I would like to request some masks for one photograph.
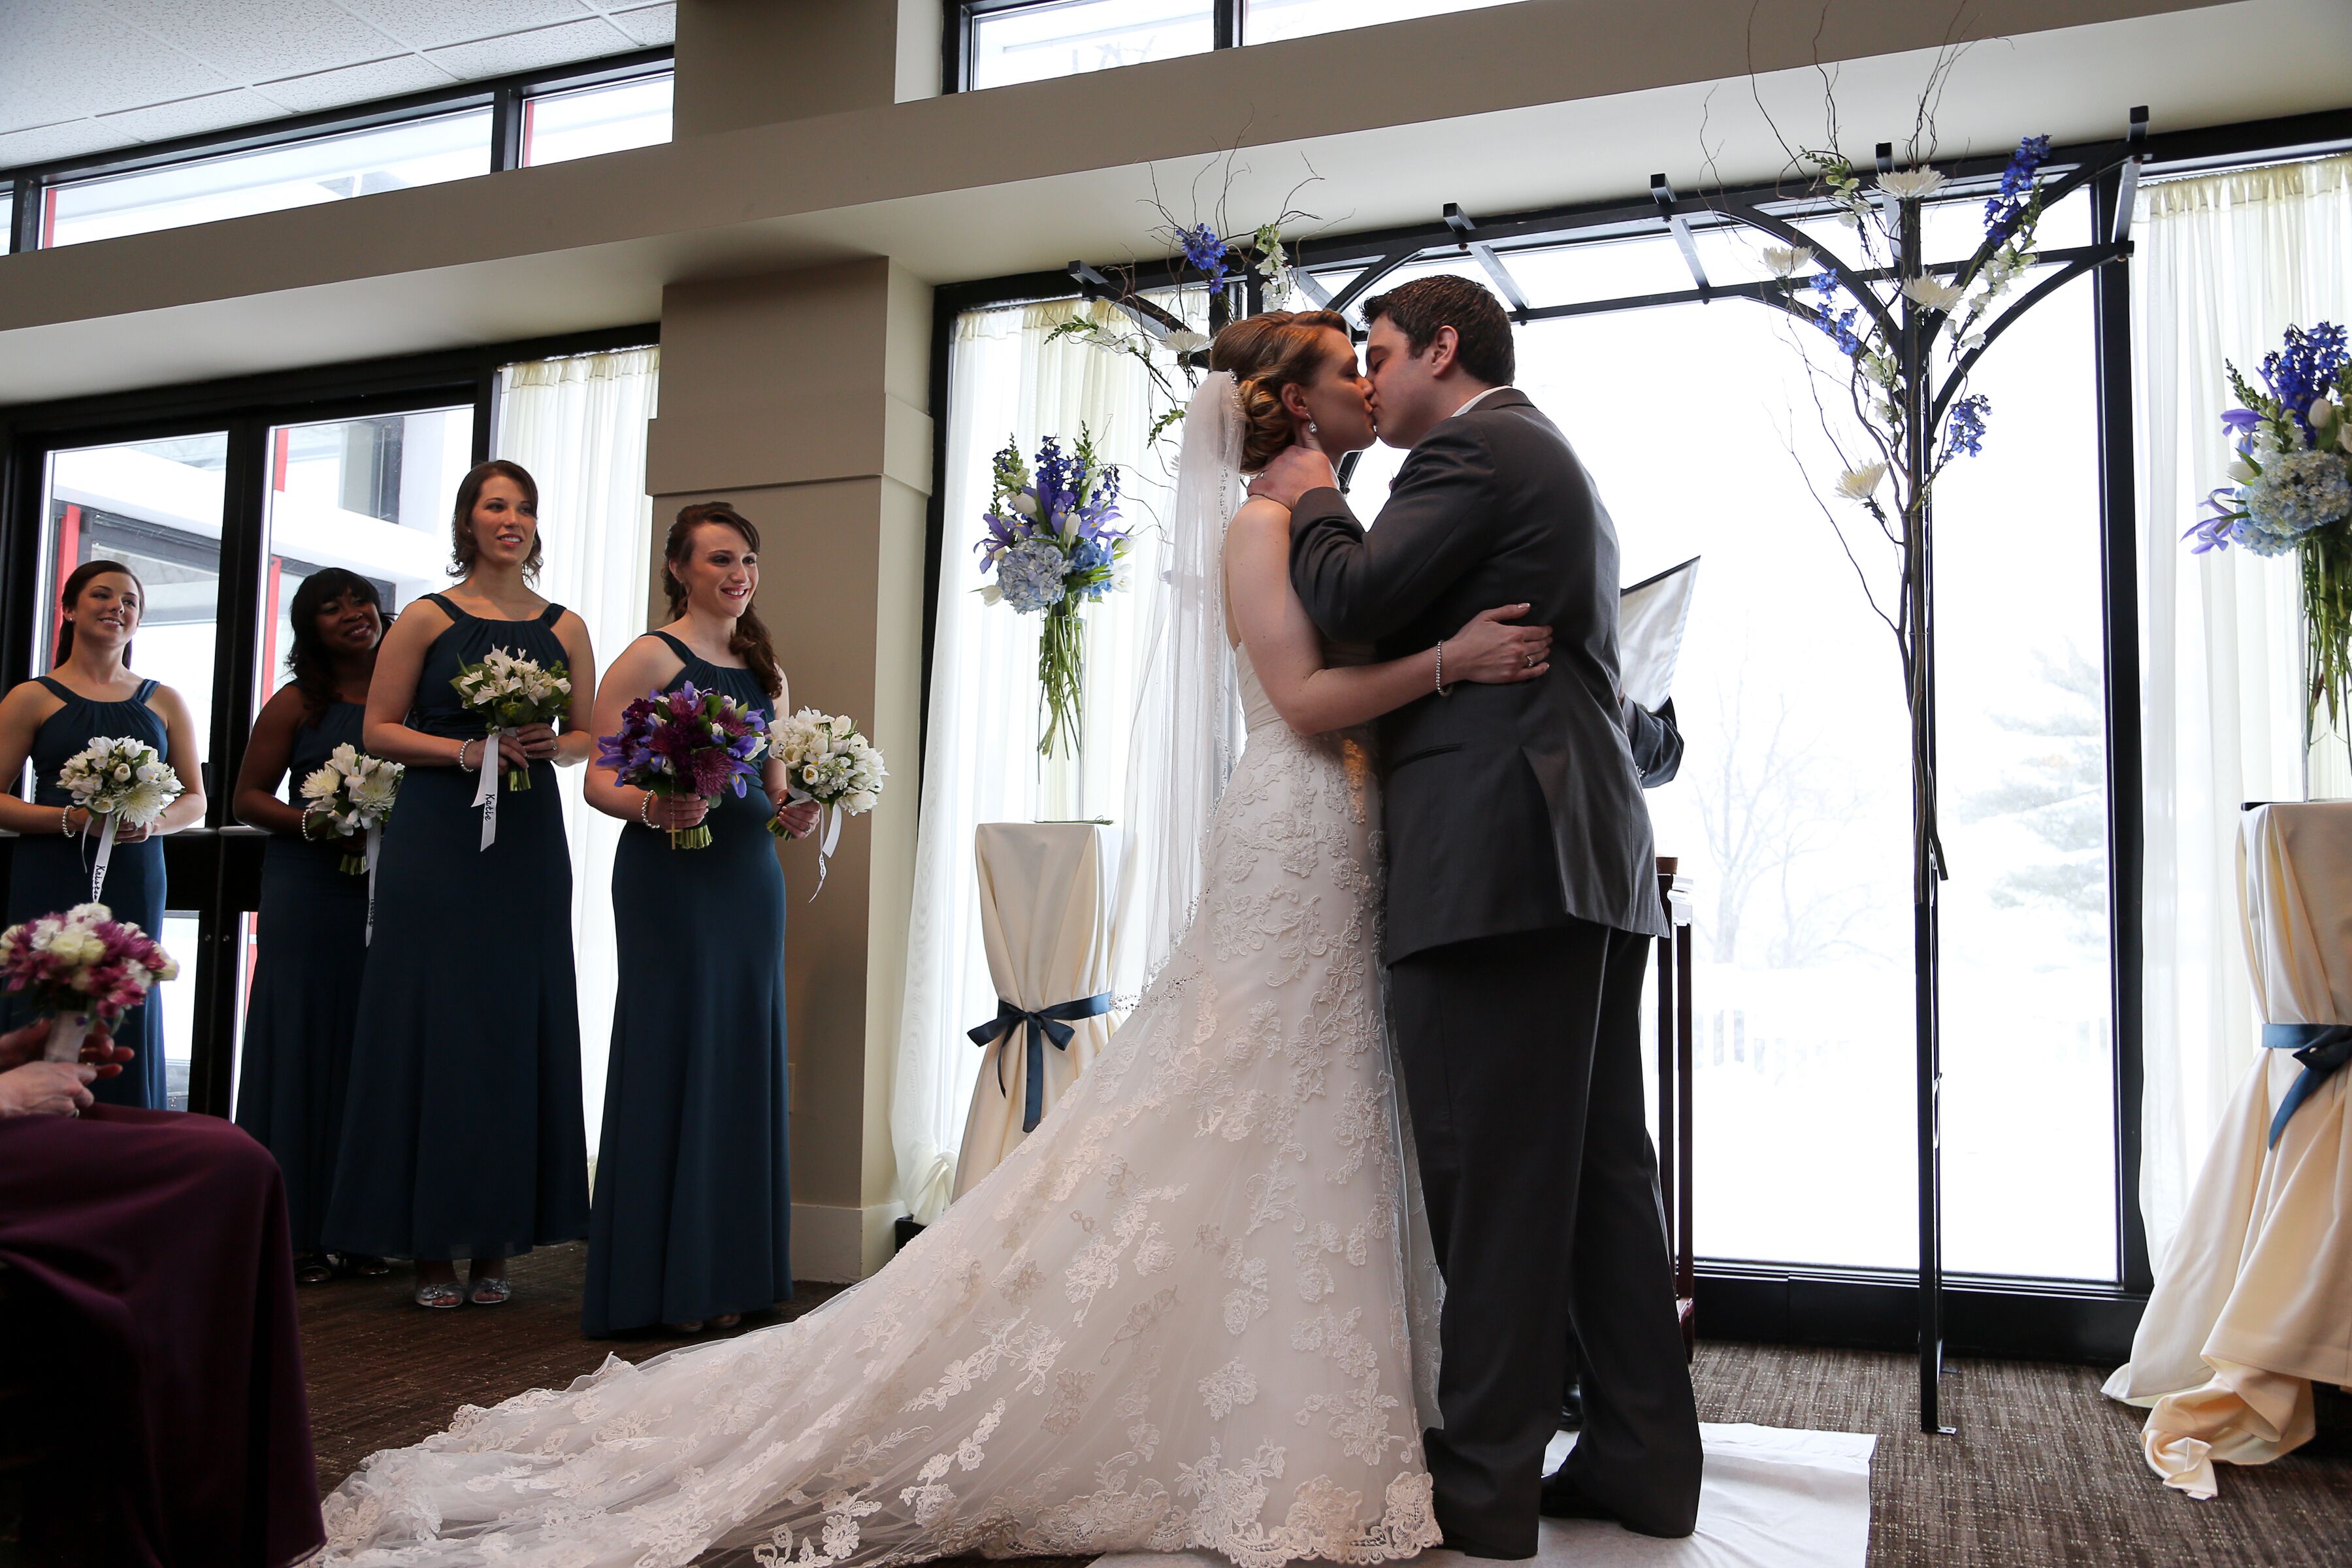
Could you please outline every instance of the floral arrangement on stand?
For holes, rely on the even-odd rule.
[[[783,763],[789,782],[789,799],[818,804],[824,819],[820,832],[818,887],[810,899],[822,890],[830,857],[835,850],[844,817],[871,812],[888,776],[882,754],[847,716],[827,715],[813,708],[803,708],[790,715],[778,717],[770,728],[768,742],[772,754]],[[786,835],[780,819],[770,820],[770,833],[781,837]]]
[[[2290,325],[2282,347],[2260,363],[2261,389],[2252,386],[2233,363],[2227,366],[2231,386],[2242,403],[2221,416],[2237,455],[2227,471],[2231,482],[2212,491],[2204,503],[2210,515],[2187,531],[2196,554],[2237,546],[2261,557],[2298,556],[2306,643],[2305,740],[2310,742],[2323,703],[2330,727],[2342,733],[2352,705],[2352,360],[2344,326],[2324,322],[2307,331]]]
[[[93,902],[100,898],[121,827],[151,827],[186,788],[173,769],[146,742],[129,737],[97,737],[63,764],[57,781],[77,805],[102,823],[100,842],[91,868]]]
[[[618,782],[661,796],[696,795],[713,803],[730,789],[740,799],[761,775],[758,761],[768,750],[769,737],[752,707],[717,690],[703,692],[688,680],[670,691],[656,690],[627,704],[617,733],[598,739],[597,764],[614,769]],[[671,848],[700,848],[711,844],[708,822],[667,833]]]
[[[555,724],[570,711],[572,687],[567,666],[560,659],[546,667],[502,647],[493,647],[479,662],[461,666],[451,681],[467,710],[482,717],[488,728],[488,743],[480,764],[487,779],[495,776],[488,765],[499,733],[535,723]],[[507,787],[513,793],[532,788],[527,768],[508,768]]]
[[[90,901],[59,914],[46,914],[0,931],[0,988],[26,999],[51,1019],[44,1054],[48,1061],[76,1061],[92,1019],[110,1024],[145,1001],[154,984],[177,977],[178,963],[138,924],[114,921],[107,905]]]
[[[1053,436],[1040,441],[1034,469],[1024,461],[1016,441],[1010,441],[993,460],[992,500],[978,545],[982,573],[995,579],[981,590],[985,604],[1005,603],[1019,614],[1043,614],[1037,669],[1046,721],[1038,746],[1040,757],[1076,752],[1083,739],[1083,607],[1127,586],[1128,533],[1114,525],[1119,518],[1119,470],[1099,461],[1090,433],[1084,428],[1067,453]]]

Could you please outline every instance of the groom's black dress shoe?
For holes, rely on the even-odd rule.
[[[1595,1500],[1574,1481],[1564,1468],[1543,1479],[1540,1494],[1540,1512],[1546,1517],[1559,1519],[1591,1519],[1613,1521],[1630,1531],[1663,1539],[1682,1539],[1693,1533],[1691,1525],[1678,1530],[1657,1528],[1628,1518]]]

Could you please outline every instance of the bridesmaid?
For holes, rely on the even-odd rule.
[[[90,901],[90,864],[99,844],[88,812],[74,806],[56,781],[64,763],[96,737],[134,737],[153,746],[186,788],[151,828],[121,828],[101,898],[118,918],[133,921],[161,941],[166,900],[165,865],[159,836],[202,821],[206,808],[194,729],[184,700],[171,688],[136,675],[130,668],[131,647],[147,601],[143,585],[127,565],[97,559],[78,567],[64,584],[53,672],[17,686],[0,700],[0,777],[18,779],[29,756],[36,789],[30,801],[0,795],[0,826],[21,836],[13,849],[4,920],[10,924]],[[113,1031],[116,1041],[135,1052],[123,1074],[91,1086],[100,1102],[142,1109],[167,1109],[161,1001],[128,1011]],[[20,1002],[8,1001],[0,1015],[10,1026],[28,1021],[33,1013]],[[180,953],[184,969],[193,964],[194,953]]]
[[[378,591],[373,582],[345,568],[328,567],[306,578],[291,600],[290,680],[265,704],[255,722],[232,798],[239,820],[276,835],[267,850],[259,908],[258,954],[251,979],[236,1121],[276,1156],[284,1176],[297,1279],[302,1284],[322,1283],[334,1270],[319,1240],[337,1156],[365,951],[366,879],[341,871],[341,859],[362,847],[275,793],[283,777],[295,802],[303,781],[341,743],[362,750],[362,716],[385,624]],[[378,1277],[388,1270],[381,1258],[354,1257],[346,1260],[354,1272]]]
[[[591,805],[628,824],[615,852],[613,886],[619,971],[583,1319],[590,1337],[665,1322],[682,1331],[728,1326],[791,1296],[783,958],[785,886],[767,821],[776,811],[795,835],[814,826],[814,805],[784,806],[784,768],[770,759],[761,789],[709,805],[697,796],[669,797],[617,783],[614,770],[593,766],[584,791]],[[726,502],[685,507],[667,534],[663,578],[671,622],[626,647],[603,679],[595,709],[595,732],[615,733],[627,702],[687,682],[746,701],[767,721],[786,704],[786,685],[766,630],[751,605],[759,583],[758,531]],[[712,842],[694,850],[670,848],[667,833],[707,822]]]
[[[412,602],[384,637],[368,694],[363,731],[368,752],[408,767],[380,847],[375,933],[364,971],[350,1070],[349,1108],[321,1244],[339,1252],[415,1258],[419,1306],[496,1305],[508,1300],[507,1259],[535,1246],[578,1239],[587,1234],[588,1201],[572,920],[572,875],[554,767],[585,762],[596,667],[582,619],[530,589],[541,558],[536,484],[520,465],[496,460],[475,467],[460,483],[452,521],[455,587]],[[495,648],[571,671],[573,700],[564,726],[523,725],[487,746],[484,723],[461,707],[452,678]],[[500,780],[494,844],[480,847],[482,816],[472,805],[479,769],[528,766],[532,788],[512,793]],[[457,1288],[455,1259],[471,1258],[467,1289]]]

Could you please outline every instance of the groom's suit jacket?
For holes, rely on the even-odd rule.
[[[1526,621],[1554,627],[1550,671],[1538,680],[1506,685],[1463,684],[1389,714],[1379,726],[1388,858],[1386,958],[1390,963],[1445,943],[1561,924],[1569,917],[1654,937],[1668,931],[1657,889],[1653,834],[1618,698],[1618,546],[1611,519],[1565,437],[1523,394],[1507,387],[1434,427],[1410,453],[1369,533],[1336,489],[1309,490],[1293,510],[1291,570],[1294,587],[1317,625],[1332,639],[1375,643],[1382,659],[1427,649],[1481,612],[1507,604],[1531,602]]]

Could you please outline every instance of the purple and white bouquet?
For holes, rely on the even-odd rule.
[[[556,724],[570,711],[572,686],[566,663],[559,659],[547,668],[502,647],[493,647],[478,663],[459,665],[459,673],[450,680],[467,710],[484,718],[488,736],[479,766],[488,777],[498,733],[535,723]],[[508,789],[517,793],[532,787],[526,768],[509,768],[507,774]]]
[[[716,690],[701,691],[688,680],[673,690],[652,692],[626,705],[617,733],[598,739],[598,764],[614,770],[618,782],[663,796],[696,795],[712,803],[730,789],[740,799],[761,775],[758,761],[767,750],[769,739],[756,711],[746,703]],[[708,822],[668,833],[672,848],[700,848],[712,842]]]
[[[982,570],[996,580],[981,590],[985,604],[1008,603],[1018,614],[1044,613],[1037,672],[1048,717],[1039,754],[1075,748],[1081,735],[1083,647],[1079,608],[1126,586],[1130,542],[1128,532],[1114,526],[1119,517],[1119,470],[1101,462],[1084,426],[1067,454],[1052,436],[1040,442],[1034,473],[1013,441],[994,458],[992,502],[982,520]]]
[[[2310,329],[2288,326],[2283,349],[2268,353],[2259,367],[2261,388],[2250,384],[2233,363],[2226,365],[2229,381],[2241,404],[2221,416],[2237,454],[2227,470],[2229,482],[2211,492],[2203,503],[2210,514],[2186,532],[2196,554],[2236,546],[2262,557],[2299,554],[2308,654],[2307,727],[2324,700],[2332,723],[2338,723],[2352,702],[2352,360],[2344,326],[2323,322]]]
[[[136,923],[115,921],[106,905],[93,902],[77,906],[63,914],[46,914],[0,931],[0,989],[26,998],[52,1018],[44,1058],[54,1062],[77,1060],[91,1018],[111,1023],[144,1002],[155,983],[177,977],[178,963]]]

